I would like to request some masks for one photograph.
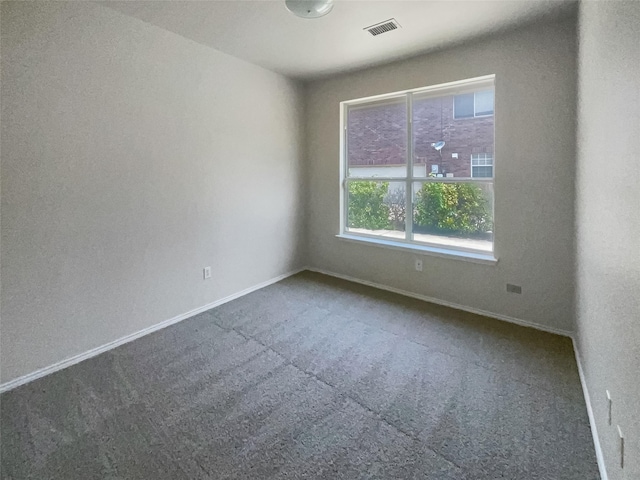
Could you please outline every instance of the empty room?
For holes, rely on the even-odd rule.
[[[0,17],[0,231],[0,479],[219,479],[640,480],[640,1],[447,0],[1,1]]]

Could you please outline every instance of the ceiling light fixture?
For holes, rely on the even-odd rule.
[[[299,17],[311,19],[321,17],[329,13],[333,7],[334,0],[285,0],[285,6],[289,11]]]

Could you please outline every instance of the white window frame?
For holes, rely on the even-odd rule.
[[[464,120],[476,118],[489,117],[494,115],[495,111],[495,93],[494,96],[494,108],[492,113],[480,114],[481,115],[476,114],[477,109],[476,108],[476,92],[465,92],[474,94],[473,99],[473,116],[465,117],[456,117],[455,106],[455,94],[453,100],[453,120]]]
[[[465,182],[474,183],[489,183],[494,185],[494,177],[471,177],[471,171],[469,177],[418,177],[413,174],[414,161],[412,115],[412,96],[419,93],[421,99],[466,93],[488,88],[495,88],[495,75],[488,75],[459,81],[346,101],[340,102],[340,224],[338,237],[351,241],[362,242],[379,246],[447,257],[454,257],[478,263],[496,263],[495,248],[495,211],[492,211],[494,239],[491,252],[451,245],[433,244],[413,240],[413,210],[412,191],[414,182],[457,183]],[[407,103],[407,148],[406,177],[348,176],[347,133],[347,120],[350,107],[372,103],[404,95]],[[348,214],[348,192],[349,184],[354,181],[405,182],[406,201],[405,234],[404,239],[390,239],[375,235],[349,231],[347,226]],[[495,199],[491,208],[495,210]]]
[[[494,178],[494,161],[493,154],[483,153],[476,154],[470,154],[470,173],[472,178]],[[473,166],[478,167],[485,167],[490,166],[492,169],[492,173],[491,177],[475,177],[473,174]],[[478,164],[474,165],[474,156],[479,156],[484,155],[482,159],[486,162],[490,157],[491,163],[489,164],[485,163],[481,165]],[[480,160],[480,158],[477,159]]]

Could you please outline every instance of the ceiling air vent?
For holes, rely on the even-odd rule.
[[[364,28],[364,30],[368,31],[372,36],[376,36],[396,29],[400,28],[399,24],[396,20],[392,18],[383,22]]]

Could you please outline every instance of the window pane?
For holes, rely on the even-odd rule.
[[[413,190],[413,209],[414,213],[413,234],[412,240],[416,242],[468,250],[491,252],[493,248],[493,184],[484,182],[415,182]]]
[[[450,143],[451,137],[448,133],[453,115],[453,108],[452,95],[436,97],[417,94],[413,96],[412,107],[414,170],[414,176],[425,178],[431,173],[438,174],[443,174],[448,171],[452,171],[448,161],[451,157]]]
[[[486,90],[484,91],[480,91],[475,93],[475,116],[484,115],[488,115],[493,114],[494,110],[494,90]]]
[[[355,181],[349,181],[347,185],[347,228],[350,233],[358,233],[398,239],[405,239],[405,221],[406,205],[405,182],[397,182]]]
[[[454,119],[454,110],[460,98],[467,98],[473,104],[473,94],[433,96],[433,93],[416,94],[412,96],[413,151],[414,178],[436,177],[453,178],[472,178],[471,165],[492,165],[485,160],[493,156],[494,146],[494,116],[473,117],[473,115],[461,122]]]
[[[474,93],[466,94],[456,95],[454,98],[454,104],[455,118],[468,118],[474,116]]]
[[[371,104],[350,106],[348,111],[347,132],[347,154],[348,176],[367,177],[406,177],[407,170],[407,115],[406,96],[390,99]]]
[[[491,166],[473,166],[472,169],[472,177],[477,178],[475,177],[484,178],[491,178],[493,175],[493,167]]]
[[[492,157],[485,153],[482,153],[478,154],[472,154],[472,165],[476,166],[481,165],[492,165]]]

